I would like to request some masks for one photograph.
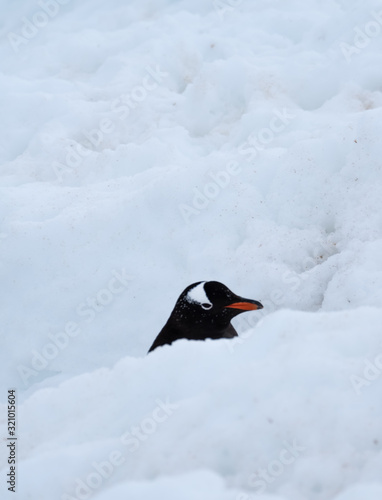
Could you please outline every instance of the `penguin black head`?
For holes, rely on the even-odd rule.
[[[208,338],[216,339],[223,338],[231,338],[238,335],[230,322],[233,317],[245,311],[254,310],[264,308],[260,302],[238,296],[221,283],[216,281],[196,282],[187,287],[182,293],[178,299],[168,321],[156,338],[149,352],[162,345],[169,344],[176,340],[183,338],[194,340],[204,340]]]

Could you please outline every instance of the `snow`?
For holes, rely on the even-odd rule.
[[[381,169],[382,101],[382,10],[378,1],[276,0],[243,1],[162,0],[98,1],[28,0],[11,3],[0,0],[5,15],[0,22],[0,103],[0,192],[1,353],[0,425],[5,439],[7,389],[17,388],[17,498],[22,500],[149,499],[156,497],[215,500],[380,500],[382,492],[382,198]],[[202,279],[220,281],[241,296],[257,298],[265,308],[237,316],[233,322],[239,338],[203,342],[179,341],[145,354],[169,316],[182,289]],[[12,498],[6,483],[8,451],[4,442],[0,452],[1,498]],[[200,301],[203,289],[200,285],[190,293]]]
[[[195,286],[187,293],[186,298],[189,302],[194,302],[201,305],[204,309],[208,309],[213,306],[212,305],[212,304],[207,296],[204,286],[206,282],[201,282]]]

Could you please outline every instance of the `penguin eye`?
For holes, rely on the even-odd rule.
[[[203,309],[208,310],[212,308],[212,304],[208,303],[202,303],[201,306]]]

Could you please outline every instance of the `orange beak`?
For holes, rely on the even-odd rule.
[[[258,302],[254,301],[252,302],[236,302],[227,306],[224,307],[229,308],[239,309],[245,311],[261,309],[264,307]]]

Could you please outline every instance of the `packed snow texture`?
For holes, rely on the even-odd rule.
[[[375,0],[145,0],[75,1],[51,0],[12,2],[0,0],[3,15],[0,21],[0,134],[1,368],[0,421],[4,440],[7,435],[6,414],[7,389],[17,388],[17,498],[21,500],[113,500],[165,498],[169,500],[380,500],[382,496],[382,91],[382,6]],[[182,289],[199,280],[219,280],[239,295],[261,301],[265,309],[243,313],[232,321],[240,336],[231,340],[196,342],[182,340],[145,354],[166,321]],[[1,498],[13,498],[6,482],[8,451],[4,441],[1,450]]]

